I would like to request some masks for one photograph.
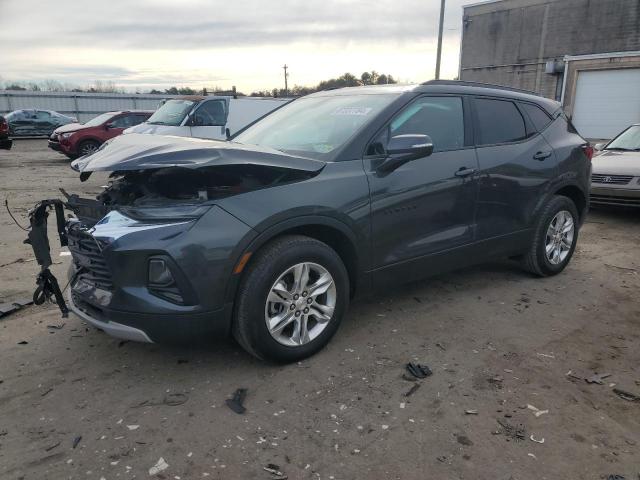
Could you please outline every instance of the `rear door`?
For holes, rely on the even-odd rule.
[[[479,189],[477,209],[477,238],[480,240],[522,232],[532,226],[533,215],[540,198],[549,192],[552,180],[557,176],[557,162],[552,148],[542,135],[537,132],[528,116],[515,101],[509,99],[485,97],[475,97],[474,108],[476,150],[479,164]]]
[[[225,129],[228,113],[228,99],[222,98],[223,99],[206,100],[196,107],[190,116],[191,132],[192,137],[222,140],[226,139],[226,134]]]

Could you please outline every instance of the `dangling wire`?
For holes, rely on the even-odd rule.
[[[5,197],[5,201],[4,203],[7,211],[9,215],[14,222],[18,227],[24,231],[29,231],[29,229],[25,228],[18,223],[18,222],[10,210],[8,204],[8,199],[9,198]]]

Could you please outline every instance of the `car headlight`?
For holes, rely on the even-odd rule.
[[[66,140],[67,139],[72,135],[72,132],[68,132],[70,133],[63,133],[59,135],[59,137]]]
[[[143,221],[184,221],[198,219],[211,208],[211,205],[197,205],[191,204],[189,205],[177,205],[158,207],[120,207],[119,211],[123,214],[133,219]]]

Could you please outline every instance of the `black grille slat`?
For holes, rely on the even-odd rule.
[[[606,184],[619,185],[626,185],[632,180],[633,176],[625,175],[618,175],[596,174],[592,174],[592,183]]]
[[[81,279],[85,282],[102,289],[111,290],[113,286],[111,273],[107,265],[102,252],[104,245],[100,244],[98,240],[93,237],[88,233],[79,225],[75,224],[68,228],[68,246],[79,272],[77,278]]]

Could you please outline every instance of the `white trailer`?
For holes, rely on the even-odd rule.
[[[137,133],[180,136],[222,140],[226,139],[228,135],[233,135],[252,122],[291,101],[286,98],[265,98],[245,97],[237,98],[225,96],[186,96],[168,100],[145,122],[125,130],[124,134]]]

